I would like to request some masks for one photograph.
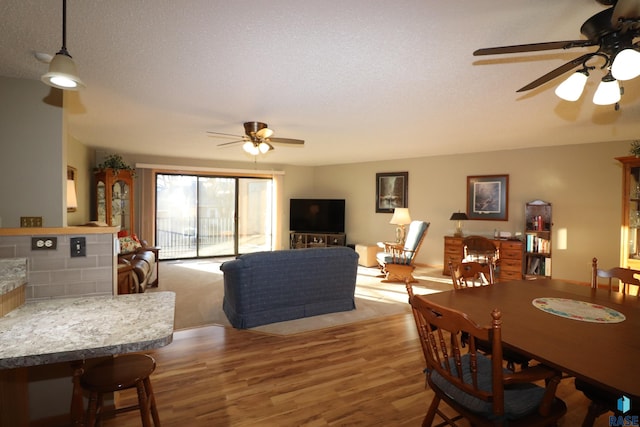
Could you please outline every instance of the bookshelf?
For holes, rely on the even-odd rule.
[[[526,278],[547,277],[551,277],[552,272],[551,268],[552,250],[552,214],[551,203],[540,200],[535,200],[525,204],[525,219],[526,223],[524,232],[525,240],[524,272]]]

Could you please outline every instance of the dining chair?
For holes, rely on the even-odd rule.
[[[388,243],[379,242],[383,248],[383,252],[379,252],[376,256],[377,261],[381,270],[385,277],[381,282],[404,282],[407,278],[412,282],[416,283],[417,281],[412,274],[415,268],[415,259],[421,247],[428,230],[430,223],[416,220],[410,223],[404,244]]]
[[[454,288],[455,290],[460,289],[479,286],[493,285],[495,281],[494,272],[494,268],[493,263],[485,263],[485,264],[475,261],[468,261],[455,265],[450,261],[448,265]]]
[[[483,236],[473,235],[463,238],[464,261],[475,261],[484,264],[490,263],[495,265],[495,263],[498,258],[498,248],[492,240]]]
[[[473,426],[495,426],[499,425],[520,426],[544,426],[553,425],[567,412],[566,404],[555,395],[562,373],[540,364],[517,372],[513,372],[503,368],[501,331],[502,327],[502,315],[499,309],[494,309],[490,314],[491,324],[481,327],[465,313],[429,301],[428,296],[414,295],[409,302],[418,318],[416,324],[427,362],[426,377],[434,395],[423,421],[422,426],[431,426],[437,414],[452,426],[455,420],[444,414],[439,408],[442,400]],[[476,345],[478,340],[491,342],[492,354],[488,356],[479,351]],[[468,333],[468,344],[465,350],[460,341],[461,332]],[[537,385],[537,381],[544,382],[545,386]]]
[[[492,286],[495,282],[494,267],[491,262],[485,264],[474,261],[469,261],[455,265],[451,262],[448,263],[454,289],[459,290],[481,286]],[[514,351],[506,348],[503,352],[503,357],[507,364],[507,368],[511,370],[515,370],[516,364],[521,366],[522,368],[526,368],[530,362],[530,358]],[[491,353],[491,348],[488,342],[478,342],[478,348],[485,353]],[[466,334],[462,334],[462,344],[466,346]]]
[[[616,267],[606,270],[598,268],[598,261],[595,256],[592,260],[592,270],[591,287],[597,289],[599,286],[600,278],[608,279],[608,288],[609,292],[613,291],[614,278],[618,280],[618,287],[617,291],[621,292],[626,295],[630,295],[630,284],[638,287],[637,295],[640,296],[640,281],[636,276],[637,274],[640,278],[640,270],[636,270],[628,268]]]
[[[582,424],[583,427],[592,427],[598,417],[608,412],[612,412],[617,415],[621,415],[617,408],[617,402],[620,397],[619,393],[611,392],[595,385],[593,385],[579,378],[575,378],[575,388],[583,393],[590,401],[588,409]],[[592,289],[598,289],[600,283],[600,279],[607,279],[608,292],[616,291],[621,292],[625,295],[629,295],[630,285],[640,286],[640,281],[634,275],[640,275],[640,271],[627,268],[616,267],[606,270],[598,268],[598,261],[595,256],[592,260],[592,272],[591,285]],[[640,407],[640,402],[633,402],[632,407]],[[617,290],[612,286],[617,278],[618,286]]]

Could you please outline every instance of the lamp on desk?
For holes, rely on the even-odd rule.
[[[450,220],[455,221],[457,221],[456,228],[456,230],[454,234],[455,237],[462,237],[463,233],[462,232],[462,221],[465,221],[469,219],[465,212],[464,213],[457,211],[459,212],[454,212],[451,216]]]
[[[410,224],[411,220],[408,208],[395,208],[394,213],[390,221],[390,224],[399,225],[396,229],[396,243],[400,244],[404,244],[405,238],[405,225]]]

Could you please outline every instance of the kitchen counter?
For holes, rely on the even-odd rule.
[[[27,303],[0,318],[0,369],[40,365],[59,362],[72,361],[153,349],[169,344],[173,338],[175,299],[175,292],[151,292],[150,293],[112,296],[100,296],[56,299]]]

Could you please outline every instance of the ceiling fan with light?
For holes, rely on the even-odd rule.
[[[278,138],[272,137],[274,131],[268,127],[266,123],[254,121],[244,123],[245,135],[238,135],[209,131],[207,133],[212,135],[229,136],[241,139],[218,144],[219,148],[242,142],[245,142],[242,146],[246,152],[253,155],[264,154],[271,150],[274,150],[273,143],[279,144],[304,145],[304,140],[285,138]]]
[[[567,49],[594,46],[598,46],[597,50],[578,57],[560,66],[521,88],[517,92],[528,91],[550,81],[579,66],[582,67],[559,85],[555,92],[560,98],[569,101],[576,101],[581,97],[590,71],[596,68],[597,60],[603,61],[599,68],[607,71],[593,97],[593,103],[600,105],[616,104],[616,110],[623,91],[618,82],[632,79],[640,75],[640,43],[634,40],[640,36],[640,0],[598,0],[598,2],[610,7],[592,16],[581,25],[580,32],[587,39],[535,43],[478,49],[473,54],[474,56],[519,53],[559,49]]]

